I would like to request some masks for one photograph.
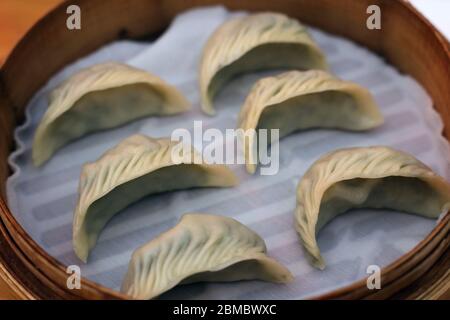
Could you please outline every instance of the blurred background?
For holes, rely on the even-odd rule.
[[[0,28],[1,32],[0,39],[0,65],[2,65],[10,51],[17,42],[36,21],[57,5],[64,1],[60,0],[0,0]],[[450,39],[450,0],[408,0],[412,3],[449,39]]]

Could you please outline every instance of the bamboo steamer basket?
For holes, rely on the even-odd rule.
[[[434,27],[406,1],[398,0],[253,0],[226,1],[204,0],[170,0],[166,1],[150,0],[79,0],[61,4],[37,23],[23,38],[10,55],[0,72],[0,276],[18,298],[31,299],[128,299],[124,295],[83,278],[80,290],[69,290],[66,285],[67,278],[66,267],[53,258],[31,238],[16,220],[6,204],[6,178],[12,173],[7,163],[7,158],[14,149],[13,130],[24,120],[24,110],[29,99],[55,73],[69,63],[116,39],[123,38],[139,39],[153,36],[163,31],[177,14],[192,7],[222,3],[232,10],[265,11],[269,10],[283,12],[305,23],[348,38],[383,56],[387,61],[403,72],[412,76],[423,85],[433,99],[435,108],[440,114],[445,124],[444,135],[450,141],[450,45]],[[321,299],[379,299],[392,298],[425,299],[450,298],[450,215],[447,215],[417,246],[394,262],[382,269],[382,290],[368,290],[365,279],[338,290],[314,298]],[[68,4],[80,5],[82,30],[67,30],[66,25]],[[381,8],[381,30],[366,29],[367,7],[374,4]]]

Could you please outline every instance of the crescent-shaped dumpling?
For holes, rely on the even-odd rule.
[[[163,192],[198,187],[229,187],[237,184],[237,178],[228,167],[221,165],[208,165],[202,163],[201,155],[192,148],[188,151],[182,151],[190,148],[183,148],[178,152],[173,151],[179,142],[173,142],[169,139],[155,139],[141,135],[135,135],[126,139],[100,157],[97,161],[84,165],[80,178],[78,203],[74,213],[73,228],[73,241],[74,251],[81,260],[86,261],[90,250],[94,247],[101,231],[108,221],[117,213],[132,203],[148,195]],[[180,159],[173,159],[173,154],[181,154]]]
[[[183,215],[178,224],[173,228],[160,235],[134,252],[130,261],[128,271],[124,279],[121,291],[137,299],[152,299],[178,285],[196,282],[221,282],[257,279],[272,282],[283,283],[291,281],[293,277],[287,268],[266,255],[266,247],[262,238],[256,233],[237,221],[228,217],[206,214],[192,213]]]
[[[251,90],[239,114],[238,127],[244,130],[271,129],[279,129],[279,138],[283,137],[295,131],[313,128],[331,128],[357,131],[371,129],[383,124],[383,118],[374,99],[368,90],[352,82],[341,80],[324,71],[316,70],[308,71],[291,71],[272,77],[263,78],[256,83]],[[252,146],[256,143],[254,135],[249,135],[244,144],[245,152],[246,166],[248,173],[254,173],[256,169],[257,157]]]
[[[309,256],[313,265],[321,269],[325,268],[325,264],[316,241],[316,235],[325,224],[338,215],[354,208],[387,208],[423,216],[429,218],[436,218],[450,208],[450,184],[417,159],[410,155],[387,147],[375,146],[344,149],[338,150],[325,155],[318,160],[310,167],[301,180],[297,188],[297,204],[295,213],[296,229]]]
[[[307,32],[306,28],[297,21],[279,13],[261,13],[232,19],[220,26],[209,39],[204,48],[200,68],[199,80],[202,106],[203,111],[208,114],[214,114],[212,103],[213,98],[220,88],[234,76],[248,72],[277,68],[306,69],[327,69],[326,59],[319,48]]]
[[[46,161],[60,148],[70,142],[86,134],[101,130],[112,128],[142,117],[153,115],[170,115],[186,111],[189,107],[189,103],[177,89],[156,76],[144,71],[119,63],[110,62],[96,65],[82,70],[73,75],[52,91],[49,100],[49,105],[36,131],[33,144],[32,157],[35,166],[40,166]]]

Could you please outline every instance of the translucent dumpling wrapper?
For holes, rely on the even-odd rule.
[[[175,88],[156,76],[144,71],[120,63],[111,62],[92,66],[74,74],[52,91],[49,100],[49,105],[36,131],[33,144],[32,157],[35,166],[40,166],[46,161],[59,149],[70,142],[87,134],[98,131],[113,128],[142,117],[171,115],[186,111],[189,107],[189,103],[183,95]]]
[[[124,279],[121,291],[137,299],[152,299],[169,290],[179,284],[186,284],[196,282],[224,282],[256,279],[279,283],[285,283],[291,281],[293,277],[288,269],[266,254],[266,246],[262,238],[253,231],[232,218],[214,215],[197,213],[184,214],[178,224],[173,228],[160,235],[134,252],[130,261],[128,271]]]
[[[355,83],[342,80],[324,71],[316,70],[308,71],[292,71],[283,73],[276,76],[261,79],[252,88],[239,114],[238,127],[244,130],[273,129],[279,129],[279,137],[281,138],[299,130],[318,128],[338,129],[356,131],[368,130],[380,126],[383,122],[383,117],[377,105],[369,91]],[[249,173],[254,173],[258,162],[255,144],[257,135],[248,135],[244,141],[246,168]]]
[[[83,165],[79,186],[79,196],[77,206],[74,213],[73,228],[73,243],[74,251],[81,260],[86,261],[90,250],[95,246],[98,236],[106,224],[113,216],[132,203],[148,195],[169,191],[198,187],[230,187],[237,184],[237,178],[229,168],[223,165],[213,165],[203,164],[201,155],[192,148],[178,148],[179,144],[168,139],[155,139],[141,135],[134,135],[124,140],[116,146],[108,151],[96,161]]]
[[[215,94],[233,77],[243,73],[280,68],[298,69],[302,70],[311,69],[328,69],[324,55],[308,33],[305,27],[297,21],[279,13],[259,13],[231,19],[220,26],[209,39],[204,49],[200,67],[199,79],[202,108],[205,113],[214,115],[213,101]]]
[[[448,211],[450,207],[450,184],[424,164],[409,154],[386,147],[375,146],[344,149],[337,150],[322,157],[311,166],[300,181],[297,188],[297,204],[295,213],[296,229],[303,245],[313,265],[321,269],[326,266],[321,254],[315,238],[320,229],[336,216],[353,208],[391,209],[422,216],[428,218],[437,218],[443,213]]]

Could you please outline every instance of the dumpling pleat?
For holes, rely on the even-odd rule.
[[[227,217],[196,213],[185,214],[175,227],[160,235],[134,252],[130,261],[129,267],[122,286],[122,292],[128,294],[137,299],[151,299],[156,297],[179,284],[200,281],[230,281],[254,279],[268,280],[276,282],[287,282],[292,280],[292,275],[286,268],[266,255],[266,248],[263,240],[254,232],[235,220]],[[265,267],[252,270],[240,269],[239,264],[254,261]],[[148,260],[153,262],[149,268]],[[148,267],[142,267],[144,261]],[[135,281],[144,282],[145,286],[140,283]],[[149,279],[158,279],[153,282]],[[141,274],[136,277],[137,272]]]
[[[298,234],[312,264],[321,269],[325,268],[325,263],[321,255],[316,239],[316,235],[323,226],[336,216],[353,208],[390,208],[424,216],[430,218],[436,218],[450,208],[450,184],[436,174],[432,170],[409,154],[387,147],[375,146],[341,149],[327,154],[315,162],[303,176],[297,187],[297,204],[295,213],[296,229]]]
[[[73,230],[73,241],[74,249],[79,258],[86,262],[90,250],[94,245],[101,230],[111,217],[131,203],[149,194],[195,187],[232,187],[239,181],[230,169],[223,165],[211,165],[193,162],[202,158],[192,147],[185,152],[189,156],[177,165],[172,158],[172,150],[179,144],[166,138],[155,139],[141,135],[135,135],[126,139],[100,157],[97,161],[84,165],[80,180],[78,203],[74,213]],[[150,180],[156,176],[159,180],[155,184]]]

